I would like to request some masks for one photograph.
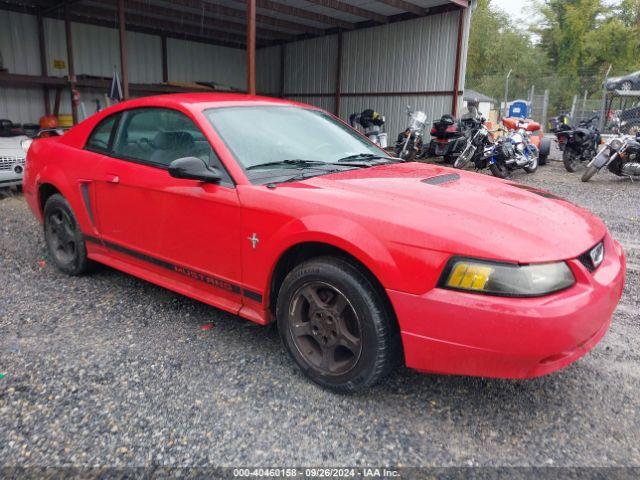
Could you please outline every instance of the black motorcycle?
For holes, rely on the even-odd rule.
[[[611,139],[589,164],[581,179],[583,182],[587,182],[605,166],[612,173],[617,176],[633,178],[640,177],[640,132],[635,136],[626,135]]]
[[[598,117],[596,116],[586,121],[581,122],[576,126],[571,125],[567,116],[563,115],[552,119],[552,132],[555,134],[559,148],[563,153],[563,162],[567,171],[572,172],[576,172],[582,162],[589,162],[596,156],[599,143],[600,144],[601,136],[597,126]]]
[[[442,157],[446,163],[454,163],[455,159],[460,155],[467,145],[467,133],[480,126],[479,120],[470,119],[463,119],[456,121],[453,116],[446,114],[439,120],[434,122],[432,126],[431,133],[432,140],[426,149],[426,157]]]
[[[504,137],[495,140],[492,135],[483,124],[471,130],[464,150],[454,162],[454,168],[463,168],[472,161],[477,171],[488,168],[495,177],[502,178],[507,178],[512,170],[512,166],[516,161],[516,150],[510,138]]]

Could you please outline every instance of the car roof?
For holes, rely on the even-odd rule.
[[[294,106],[301,106],[308,107],[310,106],[287,100],[271,97],[250,95],[239,93],[215,93],[203,92],[201,93],[183,93],[159,95],[139,98],[127,101],[120,104],[123,109],[144,107],[145,106],[158,106],[181,105],[187,108],[199,110],[205,110],[211,108],[230,106],[246,106],[269,105]]]

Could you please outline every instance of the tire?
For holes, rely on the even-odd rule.
[[[321,257],[300,264],[287,275],[279,291],[276,310],[278,329],[285,348],[305,375],[320,386],[343,393],[349,393],[369,388],[389,374],[401,357],[399,330],[392,311],[383,299],[383,294],[361,270],[347,261],[334,257]]]
[[[598,171],[597,167],[593,165],[589,166],[582,176],[581,179],[582,182],[588,182]]]
[[[633,88],[632,82],[628,80],[626,81],[624,81],[621,85],[620,90],[625,91],[631,91]]]
[[[567,171],[572,173],[577,172],[580,161],[576,153],[571,149],[567,148],[563,153],[563,162],[565,167]]]
[[[71,276],[81,275],[89,270],[91,263],[87,256],[86,245],[74,214],[67,200],[59,194],[54,194],[47,201],[44,208],[44,234],[50,258],[59,270]]]
[[[540,141],[539,152],[539,165],[546,165],[548,162],[548,157],[551,151],[551,140],[548,138],[543,136]]]
[[[624,133],[628,135],[634,136],[640,133],[640,122],[634,122],[625,126],[623,134]]]
[[[525,167],[523,167],[524,171],[529,174],[534,173],[537,171],[539,164],[539,155],[535,160],[532,165]]]
[[[498,178],[505,179],[509,177],[510,171],[508,167],[502,161],[497,163],[492,163],[489,168],[493,176]]]

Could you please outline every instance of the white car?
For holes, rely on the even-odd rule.
[[[26,154],[21,144],[22,140],[26,140],[30,137],[23,135],[14,135],[12,136],[0,136],[0,188],[2,188],[21,185],[25,164],[25,160]]]

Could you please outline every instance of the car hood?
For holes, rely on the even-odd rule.
[[[606,228],[602,221],[585,210],[546,192],[527,186],[479,174],[419,163],[404,163],[357,170],[317,177],[300,182],[334,209],[337,203],[344,209],[362,217],[367,217],[369,229],[377,228],[390,242],[451,253],[525,263],[545,262],[575,258],[588,250],[605,237]]]

